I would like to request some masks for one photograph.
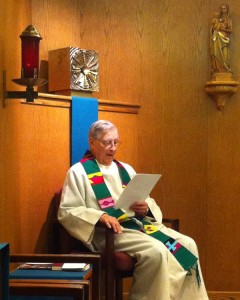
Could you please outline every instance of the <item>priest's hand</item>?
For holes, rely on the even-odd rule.
[[[134,212],[136,217],[145,217],[148,211],[149,210],[148,205],[146,201],[144,201],[140,200],[135,202],[128,208]]]
[[[119,234],[122,233],[122,229],[120,224],[116,218],[108,215],[109,214],[104,213],[100,218],[99,220],[100,222],[105,224],[108,228],[112,228],[114,232]]]

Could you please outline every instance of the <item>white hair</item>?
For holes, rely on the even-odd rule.
[[[112,123],[109,121],[103,120],[99,120],[95,122],[91,125],[89,132],[89,137],[96,139],[100,138],[101,134],[105,131],[106,131],[117,127]]]

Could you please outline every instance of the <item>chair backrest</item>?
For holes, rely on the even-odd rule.
[[[86,252],[90,252],[88,248],[87,248],[78,240],[71,236],[68,232],[59,222],[57,217],[58,213],[58,211],[61,199],[62,190],[58,190],[54,195],[52,199],[53,203],[54,213],[53,222],[54,244],[54,249],[55,253],[59,253],[64,254],[69,253]]]

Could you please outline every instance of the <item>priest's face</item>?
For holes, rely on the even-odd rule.
[[[119,139],[118,132],[116,128],[112,128],[103,132],[99,138],[97,139],[91,137],[89,140],[90,148],[91,151],[99,163],[103,165],[110,165],[114,159],[117,148],[119,144]]]

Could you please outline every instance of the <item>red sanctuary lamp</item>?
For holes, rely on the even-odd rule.
[[[26,87],[26,92],[8,92],[8,98],[26,98],[26,102],[32,102],[38,98],[38,92],[34,91],[34,86],[40,86],[48,82],[47,80],[38,78],[39,72],[39,48],[40,40],[42,39],[40,35],[35,26],[29,24],[20,36],[21,40],[22,60],[21,74],[21,78],[17,79],[12,79],[12,81],[19,85]]]
[[[21,40],[22,56],[22,61],[21,78],[38,78],[39,70],[39,48],[40,40],[42,39],[39,33],[36,28],[32,25],[29,25],[22,33],[20,36]]]

